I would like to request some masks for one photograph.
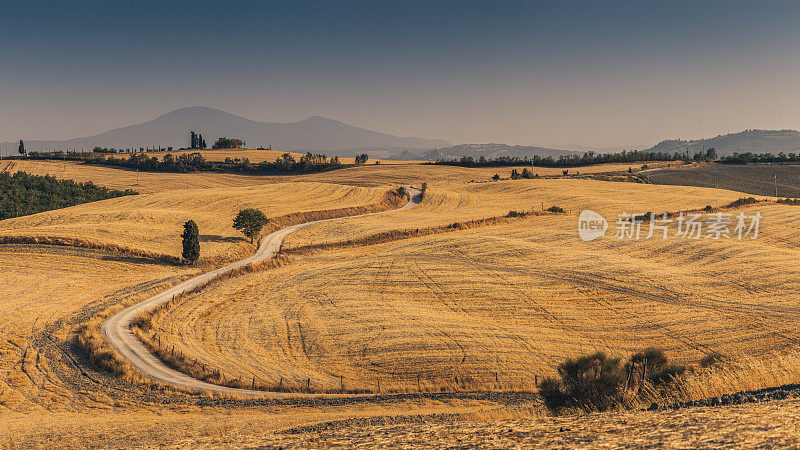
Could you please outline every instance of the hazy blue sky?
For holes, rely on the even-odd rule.
[[[256,120],[287,122],[318,115],[393,134],[440,138],[455,142],[498,142],[541,145],[651,145],[663,138],[699,137],[748,128],[800,128],[800,2],[676,1],[496,2],[455,1],[317,2],[0,0],[0,140],[79,137],[150,119],[182,106],[212,106]]]

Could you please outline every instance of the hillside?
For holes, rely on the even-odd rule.
[[[675,139],[661,141],[648,151],[672,153],[689,151],[690,155],[713,146],[717,151],[718,156],[726,156],[735,153],[791,153],[800,151],[800,132],[793,130],[757,130],[753,129],[725,135],[719,135],[715,137],[697,140],[687,140]]]
[[[61,149],[90,149],[94,147],[135,148],[156,146],[180,148],[188,146],[189,131],[193,130],[204,135],[209,147],[217,137],[236,137],[242,139],[251,147],[271,147],[287,151],[321,151],[332,155],[353,156],[354,149],[417,148],[427,149],[451,145],[445,141],[411,137],[400,137],[353,126],[334,120],[316,116],[298,122],[286,123],[272,123],[255,121],[219,110],[205,107],[190,107],[175,110],[150,121],[112,130],[93,136],[62,141],[44,140],[25,140],[27,151]],[[3,143],[6,148],[16,150],[16,143]]]

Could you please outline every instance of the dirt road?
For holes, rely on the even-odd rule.
[[[271,392],[233,388],[203,382],[171,368],[154,355],[132,334],[131,323],[139,314],[146,312],[170,301],[174,296],[203,285],[220,276],[249,264],[265,260],[274,256],[287,236],[300,229],[311,225],[338,219],[324,219],[290,226],[276,231],[262,238],[256,252],[248,258],[197,276],[172,287],[144,301],[124,309],[107,320],[103,326],[103,333],[105,337],[114,348],[137,368],[152,378],[165,383],[198,391],[275,398],[303,398],[352,396],[348,394],[314,394]],[[408,187],[412,200],[402,207],[391,211],[400,211],[416,206],[421,200],[418,190]],[[364,215],[383,214],[379,212]]]

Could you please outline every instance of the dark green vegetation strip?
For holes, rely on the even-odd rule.
[[[86,164],[116,167],[153,172],[189,173],[196,172],[213,172],[258,175],[278,175],[312,173],[324,172],[343,168],[348,166],[339,162],[338,157],[329,158],[325,155],[308,153],[297,160],[291,154],[286,153],[277,158],[274,162],[265,161],[257,163],[251,163],[248,158],[227,158],[223,161],[207,161],[200,152],[188,154],[184,153],[177,156],[167,153],[162,159],[147,153],[135,153],[117,157],[113,154],[99,153],[65,152],[56,152],[38,153],[34,152],[25,157],[29,159],[44,160],[67,160],[80,162]]]
[[[45,211],[63,208],[79,204],[129,195],[134,195],[138,193],[131,190],[120,191],[98,186],[91,182],[79,183],[72,180],[59,180],[51,176],[39,176],[21,172],[13,174],[2,172],[0,176],[0,220],[10,218],[34,214]]]

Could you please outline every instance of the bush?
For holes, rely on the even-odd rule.
[[[724,357],[720,354],[715,352],[707,355],[702,359],[701,359],[699,363],[701,367],[706,368],[710,367],[720,362]]]
[[[625,368],[629,372],[635,367],[641,367],[644,363],[644,369],[645,379],[655,386],[661,385],[670,381],[675,377],[685,373],[685,367],[681,365],[669,364],[666,356],[661,349],[650,347],[633,354],[630,359]]]
[[[495,174],[492,176],[492,180],[497,181],[501,178],[500,177],[499,174]]]
[[[506,217],[513,218],[520,217],[522,217],[526,214],[523,212],[518,212],[514,210],[510,210],[507,214]]]
[[[421,185],[421,190],[420,188],[421,193],[421,197],[424,198],[426,194],[427,190],[427,182],[423,182]]]
[[[633,354],[623,368],[619,358],[609,358],[601,352],[575,359],[569,359],[558,367],[560,380],[547,377],[539,386],[539,393],[545,405],[552,413],[557,414],[569,409],[579,409],[585,411],[603,411],[622,404],[628,378],[638,374],[645,374],[644,381],[655,386],[666,384],[685,372],[684,366],[669,363],[663,351],[656,348],[648,348]]]
[[[752,197],[747,197],[749,198],[740,198],[726,205],[726,207],[730,208],[734,208],[739,207],[750,204],[753,204],[758,202],[759,201]]]
[[[530,169],[526,168],[524,168],[521,174],[521,177],[525,179],[530,179],[534,178],[533,174]]]
[[[547,408],[557,415],[565,409],[576,408],[586,411],[605,411],[621,401],[625,377],[625,373],[620,367],[620,360],[616,358],[608,358],[602,351],[595,354],[574,359],[569,359],[558,367],[558,371],[561,381],[550,378],[546,378],[539,386],[540,394]]]
[[[565,211],[563,208],[556,206],[551,206],[551,207],[547,209],[547,211],[555,213],[565,213]]]
[[[707,212],[711,212],[713,209],[711,205],[706,205],[703,209],[703,211]]]
[[[401,198],[405,198],[407,199],[409,198],[409,194],[406,188],[402,186],[400,186],[395,191],[397,196]]]

